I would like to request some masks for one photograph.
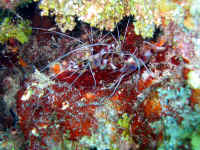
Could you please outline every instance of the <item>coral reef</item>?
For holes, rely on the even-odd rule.
[[[94,1],[96,0],[89,1],[85,0],[77,1],[79,0],[68,1],[60,0],[62,1],[54,0],[42,0],[40,3],[40,7],[44,16],[51,14],[56,16],[56,21],[58,25],[63,32],[67,30],[72,30],[75,25],[75,15],[80,20],[90,24],[92,26],[97,27],[101,29],[111,30],[112,31],[115,27],[116,23],[120,21],[123,17],[133,15],[135,16],[136,22],[134,23],[135,29],[136,34],[140,34],[144,37],[152,37],[156,27],[163,27],[168,26],[169,22],[173,21],[180,25],[183,25],[187,28],[193,31],[197,31],[199,24],[199,13],[198,8],[199,0],[189,1],[191,0],[181,2],[177,1],[169,0],[149,0],[145,1],[137,0],[131,0],[129,1],[125,0],[121,1],[117,0],[113,1],[106,0],[102,1]]]
[[[11,9],[9,10],[15,11],[15,8],[20,5],[24,5],[31,2],[33,0],[2,0],[0,3],[0,7],[4,9]]]
[[[0,43],[4,43],[8,41],[8,40],[13,38],[14,39],[18,40],[19,42],[23,44],[28,41],[29,36],[30,36],[32,31],[30,27],[29,28],[29,23],[27,21],[21,20],[16,23],[17,24],[12,23],[11,18],[7,17],[2,21],[2,22],[0,26],[0,33],[1,31],[0,39]]]
[[[191,1],[187,0],[182,1],[170,0],[149,0],[145,1],[135,0],[126,1],[114,0],[98,1],[90,0],[58,0],[42,0],[36,3],[32,1],[29,6],[36,9],[28,18],[30,22],[18,14],[16,7],[25,8],[18,5],[26,5],[26,1],[2,1],[2,13],[0,9],[0,43],[0,97],[0,149],[33,150],[137,150],[175,150],[179,149],[188,150],[198,150],[200,146],[199,142],[200,136],[200,75],[199,34],[198,30],[199,18],[198,0]],[[40,17],[36,5],[42,10]],[[5,11],[10,13],[5,16]],[[15,2],[15,6],[9,7]]]
[[[189,63],[186,56],[176,52],[177,50],[163,41],[165,37],[160,37],[157,43],[145,41],[134,33],[134,28],[132,24],[128,24],[121,40],[116,38],[111,34],[102,40],[100,37],[91,41],[86,45],[78,41],[79,44],[70,49],[65,45],[63,46],[69,49],[64,55],[62,55],[42,69],[42,73],[36,70],[32,77],[28,78],[23,88],[19,93],[17,103],[17,110],[20,117],[19,123],[25,135],[25,138],[30,141],[29,149],[37,149],[39,145],[43,145],[40,149],[49,149],[49,140],[54,142],[54,146],[58,143],[62,143],[63,139],[71,146],[73,141],[77,143],[73,148],[84,149],[96,147],[98,149],[126,149],[130,148],[137,149],[142,149],[146,148],[155,149],[155,148],[162,149],[164,144],[170,147],[171,141],[175,149],[182,145],[177,143],[184,132],[194,125],[188,125],[176,135],[171,135],[171,132],[169,120],[174,120],[177,130],[183,121],[187,122],[189,115],[199,114],[198,110],[193,112],[193,107],[189,102],[192,94],[190,88],[190,71],[188,71],[188,86],[184,85],[185,76],[181,73],[185,71],[185,67],[189,67]],[[171,137],[171,140],[166,141],[164,135]],[[166,131],[161,127],[166,125]],[[187,134],[189,135],[193,134],[193,130]],[[165,123],[158,123],[163,119]],[[195,125],[199,125],[198,120]]]

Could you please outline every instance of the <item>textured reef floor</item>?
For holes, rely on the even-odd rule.
[[[28,41],[20,35],[16,34],[17,39],[9,38],[5,43],[0,45],[0,150],[180,150],[200,150],[200,56],[198,32],[191,32],[172,22],[161,29],[157,28],[152,38],[145,38],[135,33],[133,21],[133,17],[127,17],[117,24],[113,32],[99,30],[79,21],[74,30],[63,33],[59,30],[52,18],[48,17],[41,17],[33,5],[27,9],[34,9],[33,13],[23,16],[30,20],[32,30]],[[19,33],[29,34],[29,29],[25,32],[22,27]],[[17,11],[23,14],[24,8]]]

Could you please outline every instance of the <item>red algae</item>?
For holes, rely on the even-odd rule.
[[[200,106],[200,89],[193,89],[192,92],[192,94],[190,98],[190,102],[192,106],[196,106],[194,105],[197,104]]]
[[[180,60],[177,56],[173,56],[171,59],[171,63],[178,66],[179,64],[180,66],[181,61]]]
[[[128,51],[132,53],[134,53],[137,48],[139,48],[143,41],[142,37],[135,34],[134,29],[134,28],[133,24],[130,24],[127,29],[126,33],[123,34],[127,34],[126,35],[123,45],[122,49],[126,51]]]
[[[188,74],[191,70],[191,69],[184,67],[182,70],[183,78],[186,80],[188,80]]]
[[[143,103],[143,105],[145,117],[152,121],[152,120],[159,119],[161,117],[162,109],[159,99],[158,94],[157,92],[153,92],[148,96],[149,97],[145,99]]]
[[[149,76],[146,80],[140,79],[138,82],[138,89],[141,93],[142,91],[143,90],[150,87],[153,83],[154,79],[152,76]]]
[[[25,81],[26,88],[19,91],[17,103],[17,110],[19,117],[19,123],[26,139],[30,141],[29,150],[40,149],[46,149],[48,145],[47,139],[53,140],[56,144],[62,141],[63,134],[68,134],[67,140],[77,141],[86,136],[92,136],[92,131],[99,129],[98,119],[103,118],[109,117],[104,113],[96,115],[98,109],[104,107],[105,104],[111,105],[112,109],[116,111],[119,116],[125,113],[132,117],[130,123],[130,135],[138,138],[142,144],[141,149],[147,148],[151,140],[158,141],[163,136],[156,137],[152,129],[148,123],[156,120],[161,117],[162,108],[158,98],[158,94],[154,92],[144,99],[142,103],[138,101],[138,97],[142,95],[145,89],[150,89],[158,79],[152,75],[156,71],[160,72],[161,77],[163,71],[169,69],[169,67],[161,64],[166,60],[166,54],[170,48],[163,48],[165,41],[160,41],[157,43],[153,43],[144,44],[143,39],[139,36],[135,35],[133,25],[128,25],[127,32],[124,41],[118,46],[110,35],[105,41],[106,45],[97,45],[93,46],[93,56],[89,50],[81,50],[71,54],[51,65],[48,75],[36,73],[29,80]],[[178,66],[180,63],[175,57],[171,57],[171,63]],[[121,134],[120,129],[112,127],[116,134]],[[159,63],[160,66],[152,67],[154,63]],[[120,47],[119,53],[116,49],[116,46]],[[158,47],[163,50],[157,51]],[[41,144],[44,148],[39,147]],[[48,77],[49,74],[53,76]],[[95,116],[102,116],[98,118]],[[93,41],[99,41],[95,39]]]
[[[30,97],[24,98],[24,95],[29,96],[26,92],[22,97],[22,91],[19,92],[19,97],[17,103],[17,110],[20,117],[20,125],[23,131],[26,138],[31,140],[32,144],[37,144],[33,142],[38,136],[42,137],[41,142],[45,142],[45,137],[50,136],[55,132],[58,131],[58,133],[62,134],[69,130],[70,134],[69,139],[76,140],[80,137],[86,135],[90,135],[90,128],[96,128],[95,119],[93,116],[95,110],[97,106],[93,105],[87,101],[87,106],[84,101],[81,101],[82,96],[78,94],[75,90],[70,91],[67,87],[63,85],[59,87],[57,85],[53,85],[42,91],[46,94],[39,96],[32,94]],[[27,89],[29,93],[31,91],[35,93],[41,89],[34,87],[30,87],[31,89]],[[52,94],[55,92],[55,88],[57,94]]]

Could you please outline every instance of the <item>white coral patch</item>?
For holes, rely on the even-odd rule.
[[[36,69],[33,75],[32,74],[32,79],[37,81],[37,83],[33,83],[32,86],[36,86],[41,89],[47,88],[49,85],[55,84],[56,83],[49,78],[49,77],[44,74],[40,72]]]
[[[62,103],[62,108],[60,109],[64,110],[69,107],[69,102],[67,101]]]
[[[190,88],[196,89],[200,89],[200,70],[193,70],[189,72],[188,75],[188,84],[192,87]]]
[[[36,128],[33,128],[31,131],[32,135],[36,136],[37,138],[39,135],[39,134]]]
[[[31,97],[33,93],[32,89],[27,89],[24,93],[24,94],[21,98],[22,101],[26,101]]]

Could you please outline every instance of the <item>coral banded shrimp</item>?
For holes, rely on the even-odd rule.
[[[145,69],[149,74],[153,74],[149,68],[148,69],[148,64],[151,57],[156,52],[151,50],[152,49],[164,50],[164,47],[159,47],[152,44],[150,42],[142,41],[140,36],[135,35],[134,31],[132,29],[134,25],[127,24],[125,31],[125,33],[121,36],[118,29],[118,37],[116,37],[110,32],[106,34],[101,37],[95,37],[91,34],[88,41],[84,42],[80,40],[73,37],[70,37],[73,41],[74,40],[79,43],[74,49],[68,51],[63,55],[59,57],[54,61],[50,63],[39,71],[44,72],[50,68],[54,68],[54,73],[50,75],[50,79],[57,80],[63,82],[68,82],[70,90],[74,85],[77,88],[108,90],[112,91],[110,96],[114,96],[121,83],[128,80],[132,77],[137,87],[137,82],[140,77],[141,69]],[[50,31],[46,30],[48,32],[69,38],[68,35],[54,31]],[[144,49],[144,47],[148,47],[150,49]],[[90,28],[90,33],[92,32],[92,28]],[[38,27],[37,30],[41,30]]]

